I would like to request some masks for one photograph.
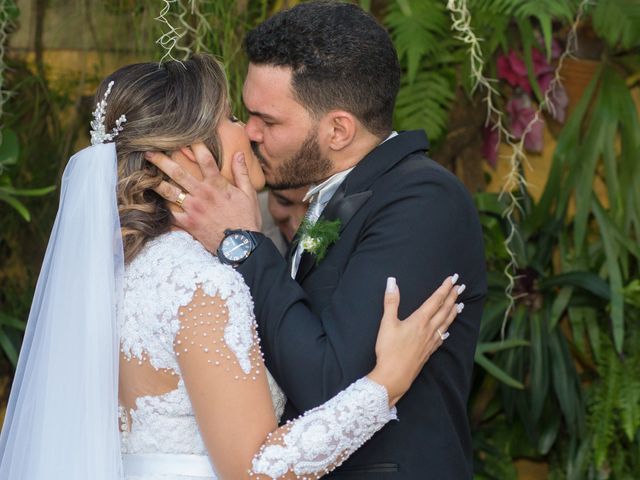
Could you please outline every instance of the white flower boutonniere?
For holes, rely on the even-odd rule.
[[[338,219],[333,221],[319,220],[313,224],[305,219],[300,228],[300,244],[303,249],[316,257],[316,264],[318,264],[325,258],[328,247],[334,243],[339,239],[339,233],[342,222]]]

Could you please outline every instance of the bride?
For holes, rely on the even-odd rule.
[[[249,291],[239,274],[206,251],[202,245],[171,222],[178,209],[153,191],[166,177],[143,158],[146,151],[170,151],[184,169],[197,176],[199,171],[192,150],[205,146],[216,154],[223,176],[233,180],[231,165],[234,152],[244,152],[251,182],[259,190],[265,181],[240,122],[230,112],[225,75],[214,58],[201,54],[185,62],[147,63],[125,66],[108,77],[99,88],[91,135],[93,145],[72,156],[65,171],[59,209],[37,286],[0,440],[0,478],[13,480],[64,479],[263,479],[318,478],[335,468],[387,423],[396,419],[395,406],[428,359],[446,337],[446,330],[457,314],[457,275],[450,277],[409,319],[398,321],[399,291],[393,279],[388,279],[376,348],[377,362],[371,372],[325,403],[278,429],[285,398],[263,364]]]

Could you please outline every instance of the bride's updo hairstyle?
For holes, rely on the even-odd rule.
[[[96,95],[96,104],[102,100],[110,82],[115,82],[108,97],[104,124],[107,132],[114,128],[119,117],[123,114],[127,117],[122,129],[115,138],[118,161],[118,203],[126,263],[131,261],[149,240],[168,231],[172,223],[172,215],[165,200],[153,190],[163,180],[168,179],[160,170],[144,158],[145,151],[160,151],[169,152],[197,142],[204,142],[220,164],[222,153],[216,127],[221,119],[228,111],[228,99],[227,82],[223,69],[213,57],[208,55],[195,55],[184,62],[170,61],[163,63],[142,63],[125,66],[107,77],[101,84]]]

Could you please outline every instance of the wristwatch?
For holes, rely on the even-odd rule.
[[[222,263],[237,266],[246,260],[257,246],[260,233],[243,230],[233,230],[227,229],[224,233],[225,235],[217,251],[217,256]]]

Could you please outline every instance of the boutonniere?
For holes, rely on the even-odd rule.
[[[300,244],[303,250],[313,254],[316,258],[316,266],[325,258],[328,247],[339,239],[339,233],[341,225],[341,220],[337,219],[333,221],[329,221],[320,219],[314,224],[305,218],[300,228]]]

